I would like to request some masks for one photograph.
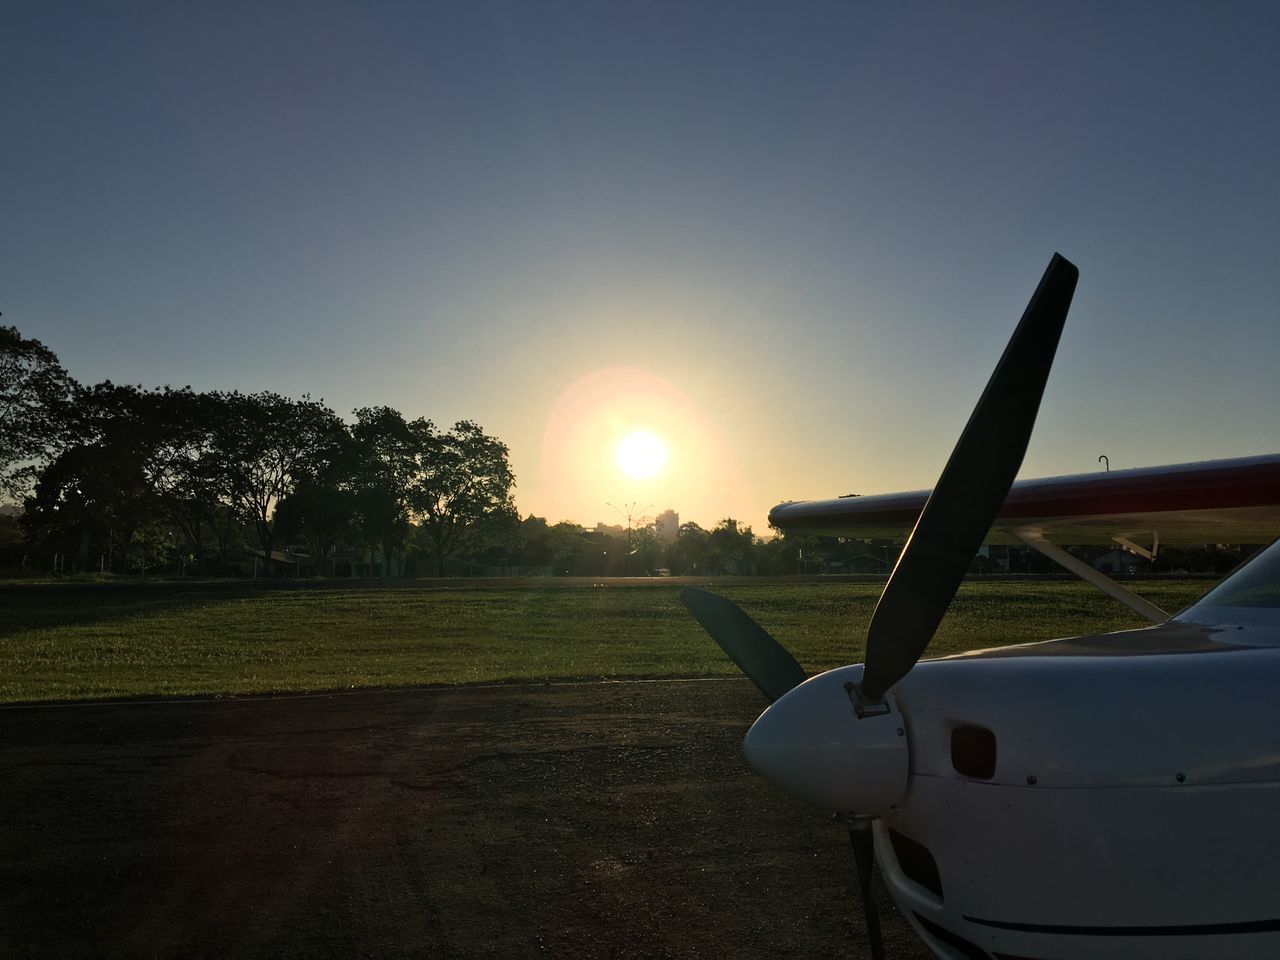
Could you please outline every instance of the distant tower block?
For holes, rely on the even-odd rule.
[[[668,509],[655,518],[655,530],[659,539],[668,543],[673,543],[677,540],[679,529],[679,516],[674,510]]]

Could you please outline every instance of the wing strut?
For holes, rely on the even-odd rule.
[[[1159,541],[1158,532],[1153,532],[1153,543],[1150,549],[1142,547],[1134,542],[1129,538],[1121,536],[1113,536],[1112,540],[1130,552],[1153,563],[1158,555]]]
[[[1005,528],[1025,544],[1130,608],[1140,615],[1154,623],[1165,623],[1170,615],[1092,567],[1044,538],[1039,530],[1022,528]]]

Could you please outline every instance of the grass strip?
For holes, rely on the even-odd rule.
[[[679,585],[543,586],[441,589],[439,582],[425,581],[423,588],[281,589],[216,586],[116,589],[109,585],[5,590],[0,597],[0,703],[152,696],[225,695],[578,677],[711,676],[737,673],[678,602]],[[962,587],[929,650],[929,655],[1142,626],[1146,622],[1083,582],[971,582]],[[708,586],[732,598],[786,645],[811,673],[862,659],[866,625],[882,587],[875,583],[740,583]],[[1210,583],[1180,580],[1135,582],[1132,589],[1163,608],[1174,612],[1203,593]]]

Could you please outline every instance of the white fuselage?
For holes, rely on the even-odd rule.
[[[1064,641],[1021,648],[1005,656],[976,656],[920,663],[895,690],[908,727],[912,771],[907,794],[894,812],[877,823],[877,849],[888,885],[900,907],[939,956],[966,956],[920,922],[921,918],[992,953],[1031,958],[1092,957],[1259,957],[1280,955],[1280,648],[1244,645],[1275,633],[1259,626],[1210,630],[1191,624],[1172,624],[1081,644]],[[988,781],[961,776],[951,765],[951,731],[960,724],[991,729],[997,746],[995,773]],[[936,859],[943,895],[940,899],[903,874],[889,829],[922,844]]]
[[[944,958],[1250,958],[1280,956],[1280,649],[1280,629],[1272,625],[1186,622],[1100,637],[1056,641],[921,662],[891,691],[906,734],[909,770],[904,794],[875,823],[876,854],[889,890],[906,917],[934,952]],[[860,665],[819,675],[787,694],[771,711],[795,696],[835,703],[845,682],[861,678]],[[994,746],[994,756],[978,756],[976,775],[973,756],[952,755],[956,729],[980,733],[966,742]],[[862,723],[840,704],[849,725]]]

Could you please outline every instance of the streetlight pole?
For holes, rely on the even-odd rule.
[[[648,505],[637,511],[635,502],[624,505],[626,511],[610,502],[606,503],[627,521],[627,550],[624,560],[624,576],[629,576],[629,559],[632,552],[632,529],[633,515],[638,515],[646,510],[652,509],[653,504]]]

